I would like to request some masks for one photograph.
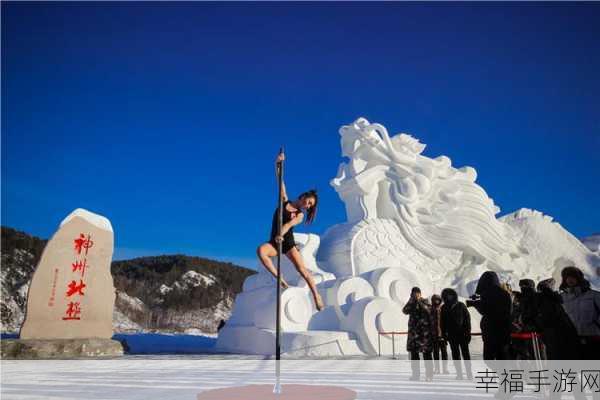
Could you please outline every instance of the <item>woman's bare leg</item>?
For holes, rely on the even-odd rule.
[[[312,293],[314,300],[316,306],[319,311],[323,309],[324,305],[321,297],[317,290],[316,286],[312,277],[310,273],[306,268],[302,257],[300,253],[296,247],[292,247],[286,254],[290,260],[296,268],[298,272],[307,283]]]
[[[277,271],[272,262],[271,257],[275,257],[278,253],[274,246],[271,243],[267,242],[260,245],[257,249],[257,255],[259,259],[265,268],[277,279]],[[289,286],[283,277],[282,273],[281,280],[281,285],[284,289]]]

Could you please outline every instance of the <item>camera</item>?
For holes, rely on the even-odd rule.
[[[481,300],[481,298],[479,294],[475,294],[471,296],[470,296],[469,300],[466,300],[466,306],[468,307],[472,307],[479,303]]]

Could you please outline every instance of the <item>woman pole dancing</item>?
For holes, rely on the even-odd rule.
[[[257,252],[258,257],[266,269],[277,279],[277,271],[273,264],[271,257],[278,256],[278,243],[282,241],[282,253],[286,255],[293,264],[298,272],[307,283],[311,291],[317,310],[321,310],[325,307],[310,273],[306,268],[302,257],[299,251],[296,247],[293,235],[293,227],[301,223],[306,212],[307,216],[306,224],[312,223],[316,215],[318,198],[315,190],[313,190],[303,193],[294,201],[289,201],[286,192],[283,182],[280,189],[283,201],[283,212],[281,236],[278,235],[278,217],[279,207],[275,211],[272,222],[271,236],[269,241],[262,244],[258,247]],[[279,171],[278,164],[285,159],[284,153],[280,153],[276,160],[276,177],[279,178]],[[281,285],[284,289],[289,286],[281,276]]]

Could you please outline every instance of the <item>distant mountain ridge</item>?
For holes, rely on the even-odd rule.
[[[113,326],[115,333],[139,331],[202,334],[216,333],[219,322],[229,318],[234,298],[240,292],[245,278],[257,272],[234,264],[197,257],[182,255],[151,256],[111,262],[111,270],[117,295],[113,317]],[[1,272],[1,332],[18,332],[24,319],[28,289],[33,274],[47,241],[7,227],[2,227]]]

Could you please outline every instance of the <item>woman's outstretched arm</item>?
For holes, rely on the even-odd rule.
[[[282,163],[284,159],[285,161],[285,157],[284,153],[280,153],[277,158],[275,163],[276,177],[278,179],[279,179],[280,171],[279,166],[280,168],[280,163]],[[281,191],[281,195],[284,203],[288,200],[288,199],[286,191],[285,184],[282,179],[280,191]]]

